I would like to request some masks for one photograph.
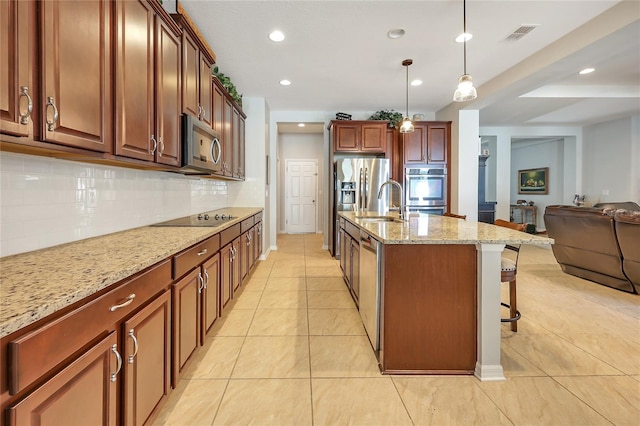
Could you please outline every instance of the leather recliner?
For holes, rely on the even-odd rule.
[[[637,292],[634,286],[623,270],[623,257],[617,237],[615,220],[613,210],[590,207],[578,207],[562,205],[546,206],[544,217],[547,232],[549,237],[555,240],[552,249],[555,257],[564,272],[576,276],[624,291],[633,293]]]

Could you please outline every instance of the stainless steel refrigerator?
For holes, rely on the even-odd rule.
[[[339,255],[339,232],[337,211],[353,211],[357,212],[372,211],[383,214],[389,211],[389,191],[385,191],[384,196],[379,200],[377,196],[380,186],[389,179],[390,171],[390,163],[388,159],[380,158],[343,158],[335,160],[333,173],[334,183],[334,194],[332,218],[330,222],[332,226],[331,234],[333,237],[331,242],[332,246],[332,252],[338,259]]]

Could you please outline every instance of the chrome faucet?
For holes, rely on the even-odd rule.
[[[382,197],[384,187],[390,184],[397,186],[400,193],[400,204],[401,204],[399,217],[402,221],[404,218],[404,213],[405,209],[404,200],[404,192],[401,184],[395,180],[390,179],[381,184],[378,193],[378,199],[381,199]]]

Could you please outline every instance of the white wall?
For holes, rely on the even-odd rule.
[[[534,202],[537,207],[537,221],[536,226],[539,231],[545,229],[543,214],[547,205],[558,204],[567,204],[562,201],[566,198],[564,192],[564,140],[558,139],[553,141],[544,140],[540,141],[531,140],[526,142],[512,145],[511,174],[511,182],[510,194],[511,204],[515,204],[517,199],[523,199]],[[549,172],[547,185],[549,194],[518,194],[518,170],[542,168],[548,166]]]
[[[328,170],[324,156],[324,134],[280,134],[278,142],[278,167],[281,178],[278,183],[278,193],[282,195],[279,199],[278,204],[278,232],[285,234],[286,230],[285,211],[286,213],[285,181],[286,172],[285,168],[287,160],[316,160],[318,164],[317,189],[317,199],[316,232],[322,233],[324,229],[324,221],[326,205],[324,202],[324,194],[326,191],[326,174]]]
[[[601,202],[630,201],[640,202],[639,182],[640,156],[640,136],[638,136],[638,122],[640,118],[636,116],[597,124],[584,128],[583,149],[583,169],[584,175],[583,190],[589,204]]]
[[[226,181],[188,177],[166,172],[145,171],[75,162],[36,156],[0,152],[0,257],[38,249],[151,224],[196,213],[228,206],[228,186]]]

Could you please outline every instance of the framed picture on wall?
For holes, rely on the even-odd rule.
[[[518,194],[548,194],[548,175],[549,169],[548,168],[527,169],[518,171]]]

